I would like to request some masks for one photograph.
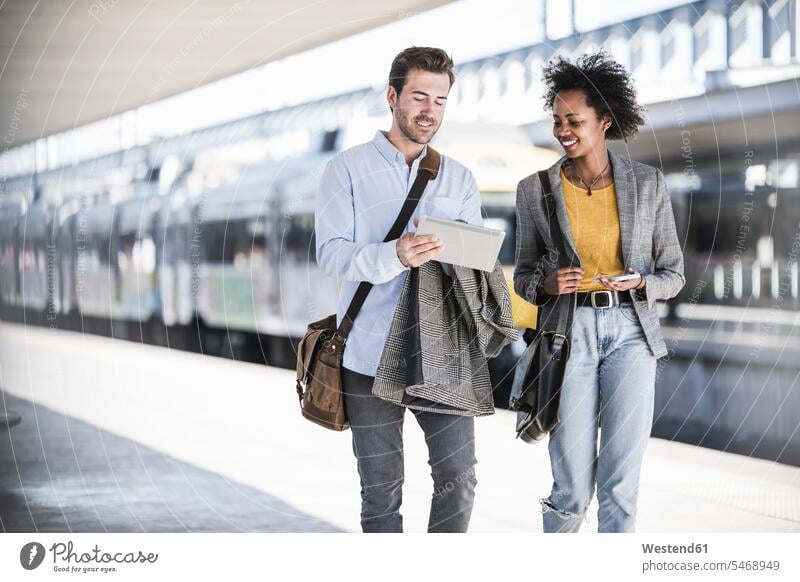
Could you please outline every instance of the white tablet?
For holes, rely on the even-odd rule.
[[[424,216],[420,221],[416,233],[422,235],[436,234],[444,245],[444,250],[434,259],[438,261],[491,272],[494,268],[505,235],[505,231],[476,226],[464,222],[449,220],[428,216]]]

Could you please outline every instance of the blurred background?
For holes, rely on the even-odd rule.
[[[336,283],[316,268],[313,224],[318,179],[328,158],[391,125],[385,95],[389,66],[394,55],[410,45],[444,47],[458,65],[443,125],[433,144],[474,171],[481,190],[485,225],[507,231],[501,258],[510,281],[514,259],[516,183],[522,178],[550,165],[562,155],[543,104],[542,66],[555,54],[574,58],[603,47],[633,74],[647,123],[635,140],[610,144],[620,153],[660,168],[666,176],[686,262],[687,284],[678,297],[659,306],[669,356],[659,362],[653,437],[800,467],[800,299],[798,265],[800,250],[800,102],[797,0],[677,1],[418,0],[325,2],[96,1],[31,3],[12,0],[0,4],[0,41],[4,55],[0,69],[0,322],[5,425],[23,435],[27,405],[36,402],[155,446],[167,439],[164,432],[143,436],[139,431],[162,404],[179,417],[190,401],[170,394],[182,381],[197,385],[197,359],[185,360],[163,384],[143,386],[109,391],[108,360],[141,343],[175,355],[190,353],[275,369],[294,369],[294,348],[309,322],[335,311]],[[490,363],[497,406],[507,406],[511,375],[524,345],[519,341]],[[297,421],[291,372],[258,386],[259,398],[279,394],[286,418]],[[252,401],[238,400],[230,411],[209,395],[206,411],[225,427],[241,423]],[[533,320],[536,309],[514,296],[514,316],[521,327]],[[82,350],[68,351],[89,335],[112,342]],[[92,408],[105,400],[126,410],[133,419]],[[151,350],[136,366],[158,368],[159,351]],[[137,409],[136,397],[155,389],[159,399]],[[70,384],[67,365],[80,366],[81,382]],[[233,397],[223,382],[214,386],[220,400]],[[800,506],[793,488],[791,510],[800,523]]]

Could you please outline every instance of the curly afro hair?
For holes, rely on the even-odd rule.
[[[594,109],[600,118],[607,113],[613,122],[605,134],[607,139],[626,139],[635,136],[644,121],[642,114],[645,109],[636,102],[636,92],[629,74],[622,65],[615,61],[604,51],[593,54],[582,55],[575,64],[560,56],[550,61],[543,69],[543,80],[548,88],[544,96],[546,109],[551,110],[557,94],[564,90],[583,90],[587,97],[587,104]]]

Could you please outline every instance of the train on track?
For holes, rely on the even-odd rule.
[[[97,165],[72,170],[72,174],[20,178],[7,187],[0,213],[0,302],[6,318],[286,367],[294,367],[294,347],[309,322],[335,311],[337,283],[320,271],[315,262],[314,214],[318,182],[326,162],[341,149],[346,133],[330,132],[318,135],[309,151],[279,160],[237,163],[201,156],[190,163],[172,161],[154,168],[135,157],[127,180],[113,187],[97,178]],[[507,231],[500,258],[510,283],[513,270],[516,178],[532,168],[546,167],[560,157],[552,150],[534,147],[519,128],[495,125],[454,124],[437,138],[436,146],[472,167],[481,190],[485,226]],[[511,348],[491,366],[499,405],[507,398],[515,353]],[[513,295],[513,310],[518,322],[535,321],[535,308]]]
[[[170,155],[159,155],[158,143],[53,171],[3,180],[0,202],[0,314],[4,319],[92,333],[290,368],[294,366],[294,348],[309,322],[335,311],[336,284],[315,265],[314,215],[318,180],[328,159],[353,141],[353,134],[342,129],[311,135],[304,149],[284,157],[233,159],[219,143],[208,151],[173,145]],[[684,252],[687,284],[678,297],[659,307],[669,355],[659,362],[654,433],[662,437],[800,464],[800,433],[794,412],[800,408],[797,380],[800,364],[798,260],[800,253],[800,189],[796,186],[800,154],[787,146],[780,154],[758,153],[745,165],[710,156],[698,159],[688,174],[677,154],[662,163]],[[547,148],[535,147],[523,130],[509,126],[446,123],[434,146],[472,169],[480,187],[485,225],[507,231],[500,257],[510,283],[513,270],[515,231],[515,192],[518,179],[551,165],[560,155]],[[506,406],[514,366],[524,345],[519,341],[490,362],[496,404]],[[514,318],[521,327],[535,322],[535,308],[513,294]]]

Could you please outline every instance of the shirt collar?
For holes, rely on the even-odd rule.
[[[393,163],[398,160],[405,164],[405,159],[403,155],[388,139],[382,130],[378,130],[375,135],[373,142],[375,146],[388,163]],[[426,144],[414,162],[415,163],[423,159],[427,153],[427,144]]]

